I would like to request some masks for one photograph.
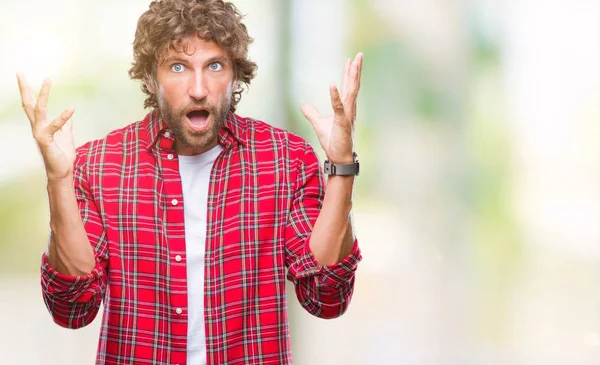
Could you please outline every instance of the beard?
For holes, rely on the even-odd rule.
[[[220,105],[216,105],[210,104],[205,101],[193,101],[178,109],[174,109],[168,102],[164,100],[162,92],[160,90],[157,94],[158,104],[162,118],[168,126],[176,138],[178,142],[187,147],[195,149],[204,149],[214,144],[217,139],[219,132],[225,121],[230,108],[232,98],[232,94],[228,93],[226,100]],[[208,118],[212,118],[207,129],[202,131],[193,131],[187,124],[185,112],[195,107],[203,107],[208,109],[209,113]]]

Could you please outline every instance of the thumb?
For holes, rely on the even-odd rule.
[[[62,128],[64,130],[65,128],[68,132],[72,133],[73,129],[73,123],[74,117],[72,113],[71,116],[68,120],[67,120]]]
[[[321,117],[320,114],[314,105],[310,104],[305,104],[301,106],[301,111],[305,117],[305,118],[309,120],[313,126],[314,127],[317,122],[317,120]]]
[[[50,128],[50,132],[53,134],[60,130],[70,119],[74,113],[74,109],[75,108],[71,107],[64,111],[55,119],[49,124]]]

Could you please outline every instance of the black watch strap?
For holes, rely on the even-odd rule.
[[[330,175],[340,175],[345,176],[352,175],[356,176],[359,175],[359,162],[357,154],[353,152],[354,163],[346,164],[331,164],[327,159],[324,163],[324,173]]]

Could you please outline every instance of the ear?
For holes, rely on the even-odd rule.
[[[144,82],[147,88],[152,94],[156,94],[156,89],[153,81],[145,77]]]

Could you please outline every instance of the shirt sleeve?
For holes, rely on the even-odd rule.
[[[96,259],[96,265],[90,274],[83,276],[71,276],[60,273],[50,266],[48,262],[47,253],[42,254],[41,275],[41,282],[43,298],[47,308],[57,324],[69,328],[79,328],[91,323],[97,314],[106,290],[106,273],[108,261],[106,234],[97,208],[84,175],[84,160],[78,155],[74,167],[74,188],[81,217],[90,243],[94,248]]]
[[[293,202],[289,214],[286,236],[286,250],[288,270],[288,279],[294,283],[296,295],[300,303],[309,313],[322,318],[333,318],[341,315],[346,311],[353,293],[355,273],[358,263],[362,259],[357,240],[355,240],[352,252],[340,262],[332,265],[324,266],[318,264],[310,249],[310,235],[322,206],[325,189],[325,182],[318,158],[311,146],[306,142],[304,155],[298,169]]]

